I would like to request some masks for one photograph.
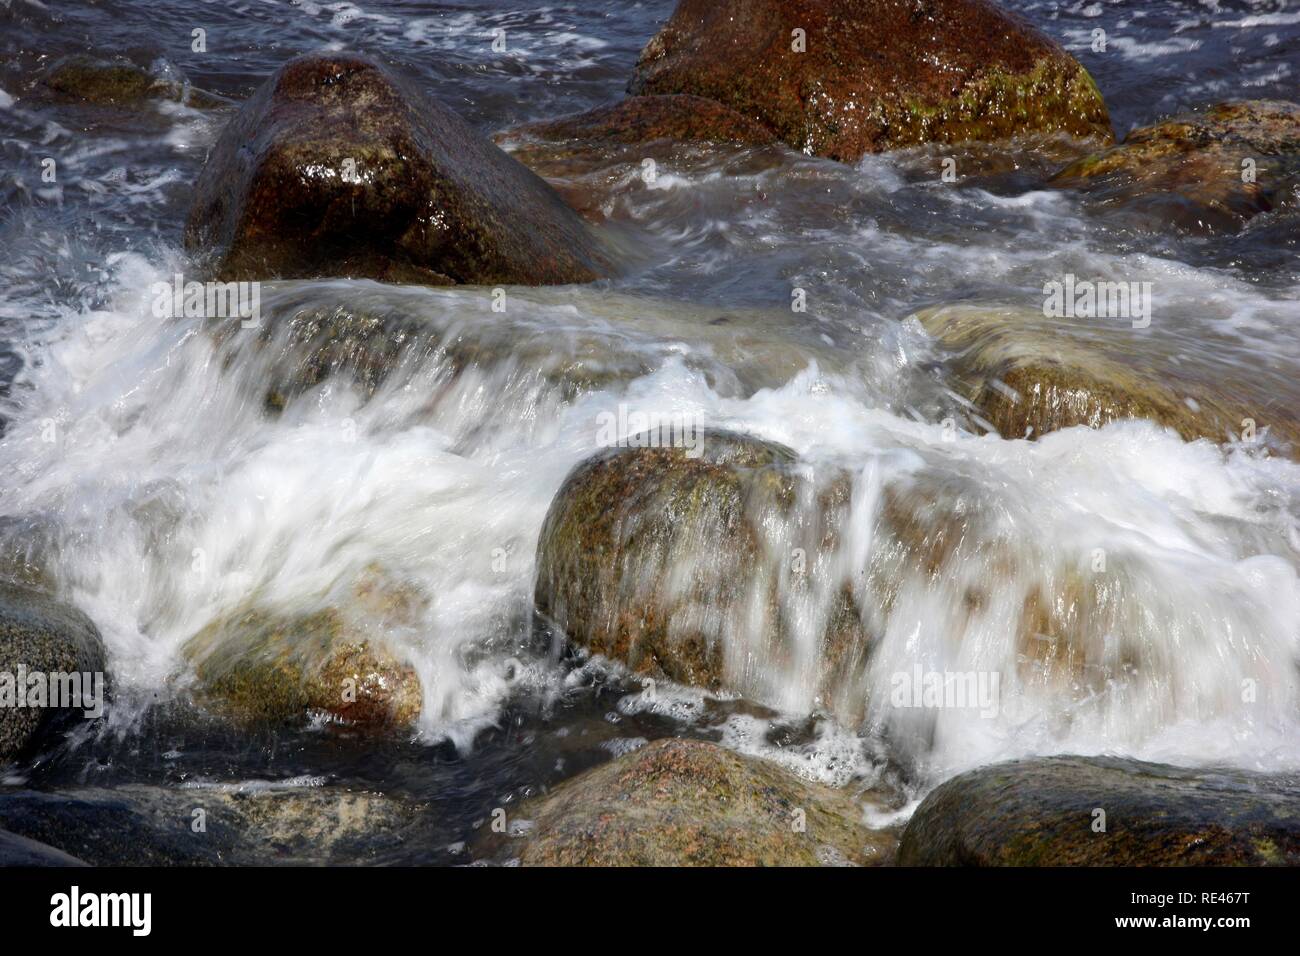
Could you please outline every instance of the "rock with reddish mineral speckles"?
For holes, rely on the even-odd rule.
[[[684,0],[642,53],[628,91],[637,95],[688,94],[715,100],[770,129],[781,141],[810,154],[851,162],[865,154],[926,143],[995,140],[1026,133],[1059,133],[1110,140],[1113,135],[1104,101],[1086,70],[1060,46],[1022,20],[983,0]]]

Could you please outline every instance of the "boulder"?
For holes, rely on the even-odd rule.
[[[199,177],[185,233],[187,248],[216,250],[218,277],[227,280],[345,276],[424,284],[560,284],[592,281],[610,270],[608,260],[583,222],[546,183],[503,152],[456,115],[371,59],[347,54],[314,54],[291,59],[256,92],[223,131]]]
[[[0,829],[0,868],[13,867],[85,867],[86,863],[60,850],[42,843]]]
[[[803,152],[853,162],[864,154],[934,142],[986,141],[1031,133],[1061,133],[1110,141],[1112,134],[1106,106],[1086,70],[1053,41],[1022,20],[980,0],[681,0],[671,18],[643,50],[628,90],[636,95],[687,94],[715,100],[770,129],[778,139]]]
[[[226,104],[225,100],[172,78],[149,71],[123,58],[109,60],[79,54],[63,58],[52,65],[41,79],[45,87],[61,97],[99,105],[130,106],[152,100],[173,101],[200,108],[210,108]]]
[[[1079,425],[1097,428],[1119,419],[1147,419],[1174,430],[1187,440],[1205,438],[1217,443],[1241,438],[1253,421],[1256,436],[1263,434],[1284,451],[1295,451],[1300,434],[1293,412],[1299,398],[1286,378],[1276,379],[1266,369],[1231,366],[1214,355],[1194,354],[1191,348],[1171,349],[1169,343],[1108,320],[1053,319],[1024,309],[977,306],[950,306],[920,311],[916,318],[938,342],[948,365],[950,385],[973,405],[982,425],[1007,438],[1035,438],[1052,431]]]
[[[698,433],[696,447],[633,447],[604,449],[575,468],[553,500],[539,537],[535,602],[541,616],[583,648],[627,664],[635,672],[716,690],[726,689],[763,703],[834,709],[850,720],[862,712],[859,683],[869,645],[850,581],[834,564],[822,569],[816,561],[832,559],[834,540],[848,506],[849,484],[844,475],[809,476],[788,448],[741,434],[712,429]],[[794,701],[782,696],[793,686],[807,692],[807,700]]]
[[[847,793],[804,781],[769,762],[736,754],[713,743],[665,738],[587,772],[520,807],[515,815],[528,821],[518,857],[524,866],[797,866],[882,864],[891,858],[895,838],[887,831],[870,829],[862,823],[863,811]]]
[[[1055,187],[1081,189],[1098,205],[1120,206],[1152,214],[1160,221],[1170,220],[1195,231],[1234,230],[1256,215],[1284,205],[1294,208],[1300,179],[1300,105],[1282,101],[1236,101],[1168,119],[1130,132],[1121,144],[1074,162],[1051,178]]]
[[[910,866],[1165,866],[1300,865],[1300,777],[1227,770],[1192,770],[1116,758],[1064,756],[1017,761],[980,768],[951,779],[929,794],[913,814],[902,835],[897,862]]]
[[[94,699],[94,675],[99,675],[99,688],[106,693],[105,652],[99,631],[86,615],[35,590],[0,582],[0,762],[17,758],[57,727],[96,708]],[[80,678],[83,696],[79,706],[55,706],[56,702],[49,699],[49,676],[54,675],[91,675],[89,686]],[[45,691],[38,706],[32,706],[32,680],[36,675],[43,675]],[[17,686],[24,675],[28,684],[26,689]],[[16,706],[20,695],[29,706]]]
[[[370,576],[357,589],[357,604],[348,608],[332,607],[305,614],[282,614],[254,606],[213,621],[184,645],[183,652],[194,668],[196,698],[209,709],[245,724],[286,724],[304,721],[311,713],[350,725],[374,729],[408,725],[418,717],[422,706],[422,686],[413,668],[402,660],[385,639],[385,629],[412,621],[419,597],[381,584]]]
[[[436,836],[411,832],[423,824],[417,806],[385,795],[327,786],[285,787],[244,787],[238,784],[171,787],[133,784],[115,788],[77,788],[56,793],[15,789],[0,794],[0,825],[56,854],[97,866],[244,865],[290,864],[297,865],[383,863],[407,853],[406,842],[427,846]]]

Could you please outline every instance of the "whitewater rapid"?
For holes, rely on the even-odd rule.
[[[836,778],[845,738],[863,741],[858,764],[869,767],[881,748],[930,780],[970,766],[1024,754],[1117,752],[1150,759],[1270,767],[1299,764],[1297,652],[1300,466],[1250,450],[1187,442],[1144,421],[1066,430],[1033,442],[975,436],[888,409],[927,347],[920,327],[901,322],[895,342],[863,342],[857,352],[803,344],[781,327],[797,320],[780,310],[730,310],[726,324],[709,323],[716,309],[592,290],[518,290],[505,314],[493,313],[485,291],[389,288],[366,282],[266,283],[261,328],[216,335],[204,320],[155,318],[148,291],[185,264],[175,252],[159,263],[130,253],[110,262],[113,293],[32,353],[15,415],[1,441],[4,514],[31,519],[63,594],[97,620],[120,688],[142,700],[185,682],[181,645],[207,624],[250,602],[294,614],[337,604],[373,566],[423,594],[419,616],[388,633],[425,688],[420,732],[467,748],[512,697],[562,694],[565,667],[532,648],[530,616],[538,529],[566,473],[598,448],[602,416],[643,407],[789,445],[812,471],[847,470],[853,477],[853,517],[833,566],[850,582],[874,574],[894,590],[889,602],[865,585],[875,644],[862,684],[864,723],[820,731],[829,743],[806,745],[813,774]],[[273,331],[306,308],[399,315],[427,333],[377,386],[337,372],[268,413],[266,386],[292,364],[293,346]],[[1101,556],[1114,585],[1114,633],[1085,628],[1077,637],[1084,671],[1065,676],[1026,666],[1017,621],[1029,591],[1059,594],[1066,577]],[[972,545],[961,562],[932,577],[904,564],[880,567],[882,489],[957,486]],[[967,710],[901,710],[889,705],[892,676],[921,664],[927,670],[1001,674],[1001,704],[994,718]],[[760,662],[758,702],[793,716],[819,710],[807,670]],[[737,716],[727,729],[737,743],[764,738]],[[453,368],[447,344],[475,349],[470,365]],[[812,626],[802,630],[806,656],[818,654]],[[988,593],[977,614],[968,607],[972,587]]]

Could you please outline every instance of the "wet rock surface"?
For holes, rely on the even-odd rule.
[[[541,614],[580,646],[627,664],[634,672],[713,689],[727,688],[764,701],[769,683],[788,667],[813,666],[812,682],[822,689],[825,701],[851,714],[861,705],[855,686],[869,648],[851,591],[834,587],[819,596],[825,613],[816,618],[820,648],[811,661],[798,661],[797,641],[779,599],[783,582],[791,582],[796,541],[769,539],[768,533],[794,515],[800,499],[815,501],[800,529],[810,554],[834,532],[834,513],[847,507],[847,484],[841,480],[817,487],[800,473],[793,452],[779,445],[730,431],[701,432],[696,453],[685,447],[614,448],[593,456],[573,471],[555,497],[539,537],[536,605]]]
[[[981,422],[1006,438],[1037,437],[1056,430],[1081,425],[1096,428],[1121,419],[1147,419],[1174,430],[1187,440],[1205,438],[1217,443],[1241,439],[1248,433],[1273,443],[1281,452],[1295,454],[1300,437],[1293,386],[1258,367],[1232,366],[1211,357],[1175,352],[1138,330],[1099,320],[1049,319],[1025,310],[953,305],[918,313],[919,322],[940,342],[952,367],[952,385],[972,403]]]
[[[1300,106],[1292,102],[1263,100],[1228,102],[1133,130],[1116,146],[1073,163],[1052,177],[1054,187],[1082,189],[1099,206],[1135,209],[1199,232],[1237,229],[1254,216],[1280,208],[1297,209],[1296,189],[1300,182]]]
[[[211,625],[188,642],[184,652],[194,663],[198,699],[241,722],[292,723],[317,712],[347,722],[376,728],[409,724],[418,717],[422,699],[418,677],[381,642],[350,631],[341,614],[333,609],[306,616],[284,619],[263,612],[251,611]]]
[[[78,867],[88,865],[65,852],[42,843],[0,829],[0,867]]]
[[[54,793],[30,790],[0,790],[0,826],[95,866],[346,864],[381,862],[401,849],[404,834],[418,826],[418,806],[377,794],[321,787],[287,789],[229,786],[180,788],[131,785],[111,789],[81,788]]]
[[[900,865],[1035,866],[1167,866],[1300,865],[1300,777],[1235,771],[1193,770],[1112,758],[1052,757],[998,764],[962,774],[940,786],[921,803],[903,833],[898,858]],[[1104,833],[1094,828],[1098,809],[1104,811]]]
[[[204,109],[226,105],[227,101],[190,85],[147,70],[123,58],[103,59],[87,55],[74,55],[58,60],[43,76],[43,85],[60,97],[93,104],[126,107],[156,100],[173,101]]]
[[[1109,140],[1112,134],[1104,102],[1087,72],[1058,45],[1025,22],[982,0],[883,0],[874,3],[863,0],[682,0],[668,22],[643,50],[628,91],[636,95],[687,94],[715,100],[771,129],[779,139],[802,152],[851,162],[868,153],[926,143],[1000,139],[1022,133],[1057,132]]]
[[[41,737],[92,708],[55,707],[48,697],[50,675],[70,675],[103,674],[105,667],[105,651],[98,629],[84,614],[39,592],[0,582],[0,680],[9,685],[0,689],[0,694],[14,695],[14,700],[0,707],[0,762],[15,758],[40,741]],[[44,675],[42,705],[16,706],[20,674],[25,674],[29,682],[36,673]],[[23,696],[29,703],[32,699],[30,685]],[[83,694],[93,693],[93,688],[83,684]],[[102,686],[106,692],[107,680],[104,676]]]
[[[422,596],[369,572],[356,584],[353,603],[305,614],[285,615],[254,607],[216,620],[188,641],[182,651],[194,667],[196,697],[209,707],[243,723],[291,723],[304,721],[310,715],[323,715],[346,724],[374,729],[410,725],[419,715],[423,700],[418,676],[389,645],[384,634],[412,627],[422,605]]]
[[[662,739],[573,779],[518,809],[517,815],[528,820],[519,858],[524,866],[777,866],[874,865],[890,861],[895,837],[862,825],[862,809],[845,793],[801,780],[768,762],[736,754],[717,745],[701,741]]]
[[[458,115],[422,94],[376,62],[360,56],[321,53],[290,60],[259,89],[224,130],[199,177],[185,235],[189,249],[215,248],[223,279],[347,276],[417,284],[560,284],[591,281],[609,271],[609,261],[579,217],[541,180],[467,125]]]

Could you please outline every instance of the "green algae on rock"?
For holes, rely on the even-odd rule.
[[[789,448],[741,434],[711,429],[700,434],[698,455],[683,447],[612,448],[592,456],[573,470],[554,499],[539,537],[535,605],[541,614],[581,647],[624,663],[635,672],[707,688],[732,690],[759,702],[769,702],[783,686],[815,688],[816,702],[851,720],[861,715],[863,700],[859,685],[869,646],[851,583],[835,573],[799,564],[827,558],[849,503],[849,481],[838,472],[821,482],[808,478]]]
[[[130,106],[151,100],[173,101],[200,108],[209,108],[226,104],[226,100],[198,89],[152,73],[129,61],[121,58],[110,60],[80,54],[66,57],[53,64],[43,77],[44,86],[62,97],[100,105]]]
[[[185,234],[187,248],[217,250],[219,277],[228,280],[346,276],[416,284],[507,284],[540,285],[589,282],[609,272],[610,262],[584,223],[547,184],[470,127],[462,119],[368,58],[342,54],[305,55],[289,61],[256,92],[222,133],[198,179]]]
[[[949,780],[924,799],[903,831],[897,862],[911,866],[1211,866],[1300,864],[1300,777],[1231,770],[1194,770],[1113,758],[1063,756],[1016,761],[976,769]]]
[[[1256,372],[1225,375],[1229,368],[1206,357],[1169,353],[1141,331],[1104,323],[1089,326],[1020,309],[961,305],[924,310],[915,316],[927,332],[939,340],[953,371],[952,385],[975,409],[984,426],[1008,438],[1037,437],[1056,430],[1081,425],[1097,428],[1119,419],[1147,419],[1176,431],[1186,440],[1205,438],[1217,443],[1240,438],[1247,428],[1263,431],[1284,450],[1294,450],[1300,440],[1300,427],[1293,417],[1296,404],[1286,398],[1291,391],[1284,382],[1270,383]]]
[[[766,761],[736,754],[710,742],[665,738],[562,783],[555,790],[520,807],[516,814],[531,821],[519,858],[524,866],[779,866],[874,865],[889,862],[896,841],[890,832],[870,829],[862,823],[862,810],[848,794],[803,780]]]
[[[352,725],[376,728],[408,725],[418,717],[422,704],[421,684],[413,669],[398,659],[379,636],[356,624],[352,616],[334,607],[310,614],[284,617],[255,608],[217,620],[186,642],[183,653],[194,665],[197,698],[211,709],[244,723],[291,723],[304,721],[310,713],[321,713]]]
[[[1193,230],[1235,230],[1254,216],[1285,205],[1296,206],[1296,189],[1300,184],[1300,105],[1283,101],[1234,101],[1174,117],[1130,132],[1119,145],[1076,161],[1056,174],[1050,182],[1056,187],[1083,189],[1093,200],[1106,205],[1121,204],[1155,212]]]
[[[0,675],[5,675],[16,682],[20,673],[50,675],[81,675],[84,708],[57,706],[47,698],[41,706],[13,706],[11,701],[0,707],[0,762],[20,755],[61,723],[94,708],[96,704],[84,695],[93,694],[94,675],[99,675],[99,693],[105,693],[105,651],[99,631],[86,615],[39,592],[0,582]],[[90,675],[92,687],[85,687],[86,675]]]
[[[983,0],[810,0],[681,0],[669,21],[643,50],[628,91],[635,94],[686,94],[713,99],[771,129],[780,140],[805,153],[853,162],[864,154],[934,142],[947,143],[1001,139],[1025,133],[1061,133],[1110,141],[1112,134],[1106,106],[1088,72],[1061,47],[1028,24]]]

